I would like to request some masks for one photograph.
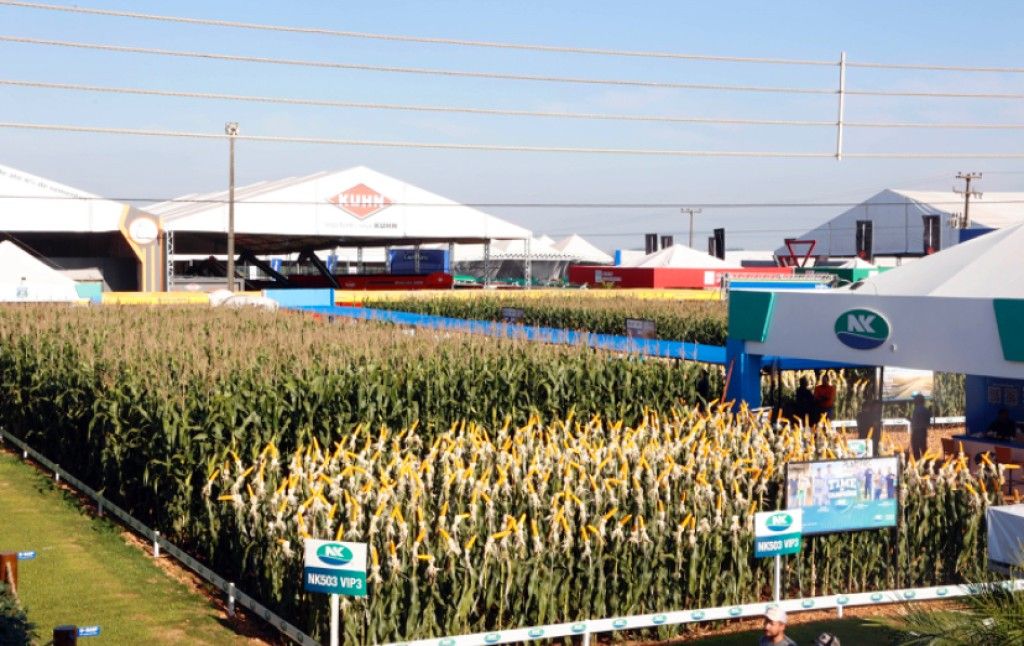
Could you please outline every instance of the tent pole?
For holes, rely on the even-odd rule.
[[[524,289],[531,289],[532,277],[532,268],[531,245],[531,241],[528,237],[525,241],[524,274]]]

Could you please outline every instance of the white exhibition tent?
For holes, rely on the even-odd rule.
[[[1023,334],[1024,326],[1012,332],[1012,338],[1000,334],[997,306],[1024,304],[1024,223],[998,230],[841,289],[774,293],[763,341],[747,339],[746,352],[756,355],[781,355],[865,365],[887,365],[1024,380],[1024,361],[1006,359],[1005,349]],[[887,331],[883,342],[866,350],[847,346],[840,339],[840,326],[852,319],[870,324],[870,332]]]
[[[558,241],[551,244],[553,248],[566,254],[573,257],[576,262],[591,264],[613,264],[613,257],[602,251],[591,243],[575,233]]]
[[[466,243],[493,240],[522,240],[532,237],[529,230],[364,166],[359,166],[345,170],[261,182],[237,188],[235,192],[235,218],[236,246],[261,254],[281,253],[294,250],[299,246],[317,249],[351,246],[392,246],[454,241]],[[182,253],[223,252],[228,222],[228,194],[223,191],[200,195],[189,195],[151,206],[147,210],[160,216],[166,230],[175,232],[175,251]]]
[[[677,268],[700,269],[731,269],[740,267],[739,263],[724,261],[718,258],[683,245],[677,244],[652,253],[623,266],[646,268]]]
[[[71,232],[90,233],[119,231],[121,219],[126,208],[125,204],[103,199],[96,195],[0,164],[0,231],[11,232]]]
[[[70,302],[79,300],[75,282],[30,254],[14,243],[8,240],[0,243],[0,302],[52,302],[57,301]]]
[[[964,195],[951,191],[922,191],[886,189],[815,228],[795,237],[801,240],[815,240],[814,256],[846,257],[855,255],[857,221],[868,221],[872,223],[872,255],[919,255],[923,253],[924,223],[923,216],[939,215],[939,250],[956,246],[960,239],[960,230],[954,226],[955,216],[962,214],[964,207]],[[1024,192],[986,192],[971,199],[969,212],[970,222],[969,229],[999,229],[1024,222]],[[775,250],[777,256],[789,255],[788,249],[784,245]]]

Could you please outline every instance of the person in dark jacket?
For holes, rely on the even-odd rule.
[[[911,417],[911,454],[916,459],[920,459],[927,450],[928,436],[928,431],[930,426],[932,414],[930,410],[925,405],[925,399],[923,395],[919,393],[913,397],[914,407]]]
[[[803,420],[808,417],[812,423],[816,421],[816,414],[814,397],[812,392],[808,386],[808,381],[806,377],[801,377],[795,395],[794,411],[799,420]]]

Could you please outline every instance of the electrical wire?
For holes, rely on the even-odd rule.
[[[0,5],[63,12],[195,25],[211,26],[264,31],[307,34],[348,38],[482,48],[623,57],[631,57],[722,62],[811,66],[837,66],[837,61],[692,54],[657,51],[643,51],[528,44],[487,41],[360,32],[322,28],[289,26],[211,19],[171,16],[38,3],[13,0],[0,0]]]
[[[38,124],[19,122],[0,122],[0,129],[65,132],[221,140],[231,138],[242,141],[356,146],[417,149],[509,152],[595,154],[639,156],[751,158],[782,158],[807,159],[836,158],[833,152],[787,151],[682,150],[667,149],[552,146],[535,146],[487,144],[370,140],[312,137],[256,135],[231,135],[216,133],[69,125],[65,124]],[[1024,152],[844,152],[843,157],[865,159],[1024,159]]]
[[[241,141],[315,144],[417,149],[466,150],[485,151],[598,154],[681,157],[814,158],[833,158],[834,154],[826,152],[748,151],[711,151],[633,148],[601,148],[542,146],[398,141],[369,140],[313,137],[251,135],[231,135],[216,133],[67,125],[63,124],[36,124],[13,122],[0,122],[0,128],[4,129],[105,134],[221,140],[231,138]],[[1024,158],[1024,153],[1014,154]]]
[[[682,83],[663,81],[649,81],[630,79],[605,79],[459,70],[448,69],[377,65],[222,54],[214,53],[92,43],[0,35],[0,42],[72,48],[113,52],[226,61],[387,73],[395,73],[465,78],[611,86],[642,87],[648,88],[791,94],[837,94],[836,89],[714,84]]]
[[[642,115],[574,112],[568,111],[537,111],[510,109],[358,102],[323,99],[310,99],[283,97],[194,92],[49,82],[0,79],[0,85],[31,88],[118,94],[266,103],[323,107],[422,112],[474,114],[496,116],[515,116],[595,120],[722,124],[729,125],[762,125],[835,127],[835,121],[724,118],[712,118],[665,115]],[[868,124],[874,127],[885,127],[885,124]],[[933,127],[928,124],[918,124],[918,127]],[[912,124],[899,127],[914,127]],[[1007,127],[1024,127],[1011,125]]]
[[[0,5],[39,10],[204,26],[226,27],[239,29],[338,37],[346,38],[467,47],[620,57],[667,59],[715,62],[764,64],[802,66],[839,66],[839,60],[820,60],[698,54],[658,51],[626,50],[503,42],[362,32],[314,27],[293,26],[153,14],[11,0],[0,0]],[[1024,74],[1024,67],[1002,66],[973,66],[912,63],[859,62],[847,60],[846,67],[931,71]]]
[[[696,202],[685,200],[677,202],[641,203],[529,202],[462,202],[456,203],[392,202],[389,206],[450,208],[456,206],[479,208],[599,209],[677,209],[684,205],[696,208],[716,209],[803,208],[851,208],[861,206],[869,208],[888,206],[906,206],[912,204],[920,204],[930,206],[963,206],[963,199],[931,200],[924,202],[908,201],[862,202]],[[207,197],[189,197],[169,198],[150,196],[113,196],[109,197],[68,195],[52,196],[0,194],[0,199],[139,202],[222,205],[230,202],[227,198]],[[236,204],[292,206],[319,205],[324,202],[312,200],[263,200],[236,198]],[[1024,204],[1024,197],[1017,199],[978,200],[971,203],[975,206]]]
[[[359,102],[335,100],[168,90],[7,79],[0,79],[0,85],[38,89],[129,95],[198,99],[356,109],[469,114],[492,116],[507,116],[666,123],[835,127],[836,121],[696,117],[677,115],[647,115],[575,112],[571,111],[537,111],[514,109]],[[915,122],[872,122],[844,121],[844,127],[863,128],[1022,130],[1024,123],[937,123]]]

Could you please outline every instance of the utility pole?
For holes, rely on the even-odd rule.
[[[229,193],[228,216],[227,255],[227,274],[228,290],[233,292],[235,288],[235,241],[234,218],[235,196],[235,139],[239,132],[239,126],[237,122],[228,122],[225,126],[225,132],[229,138]]]
[[[689,238],[688,247],[693,248],[694,220],[694,215],[702,213],[702,209],[686,208],[682,208],[681,213],[689,215]]]
[[[970,226],[969,209],[970,200],[971,196],[979,198],[983,195],[981,192],[971,190],[971,183],[973,179],[982,179],[982,173],[969,172],[969,173],[960,172],[955,178],[965,180],[965,186],[964,190],[952,189],[956,193],[960,193],[964,195],[964,209],[963,216],[960,221],[959,229],[966,229]]]

